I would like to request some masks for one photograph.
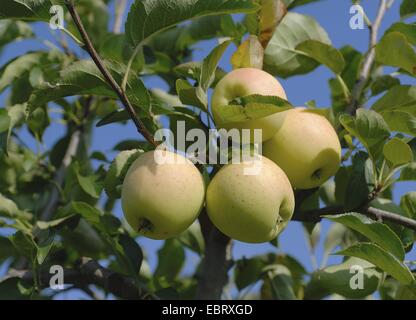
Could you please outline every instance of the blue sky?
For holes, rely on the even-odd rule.
[[[351,0],[324,0],[317,3],[303,6],[295,11],[313,16],[327,31],[335,47],[339,48],[348,44],[361,51],[365,51],[368,46],[368,30],[352,30],[349,25]],[[313,72],[306,75],[294,77],[281,81],[292,104],[299,106],[310,100],[316,100],[318,107],[330,107],[330,93],[328,83],[331,73],[324,67],[320,67]],[[303,228],[300,223],[292,222],[281,236],[279,251],[291,254],[304,264],[309,271],[313,269],[305,240]],[[125,126],[119,125],[112,125],[94,130],[92,151],[99,150],[107,153],[111,159],[114,155],[110,150],[119,141],[131,138],[137,138],[136,132],[133,126],[130,124]],[[8,46],[0,55],[0,65],[14,57],[21,55],[27,51],[39,49],[47,49],[47,45],[38,39],[19,42]],[[272,251],[277,249],[268,244],[253,245],[235,242],[233,253],[235,258],[245,257]],[[153,268],[157,262],[157,251],[163,242],[140,239],[140,243],[146,252]],[[56,122],[45,132],[45,148],[49,147],[60,137],[65,133],[63,126]],[[397,0],[385,17],[380,34],[394,22],[399,21],[399,5],[401,1]],[[196,45],[194,60],[202,60],[215,45],[215,41],[206,41]],[[47,24],[37,23],[34,29],[42,39],[54,42],[54,36]],[[394,191],[394,197],[395,201],[399,200],[401,195],[416,189],[413,183],[399,183]],[[369,17],[372,21],[376,14],[378,1],[372,0],[361,1]],[[149,88],[167,88],[163,82],[155,78],[144,79]],[[230,47],[221,62],[221,67],[230,71],[229,59],[235,47]],[[330,224],[325,221],[322,225],[322,232],[321,241],[317,251],[317,257],[319,262],[322,256],[322,239]],[[197,257],[189,253],[185,272],[193,271]],[[31,146],[35,147],[35,140],[24,130],[20,132],[21,138]],[[415,79],[404,78],[404,83],[416,85]],[[3,106],[7,92],[0,96],[0,105]],[[416,261],[416,253],[414,249],[408,258]],[[339,257],[331,257],[329,261],[333,263],[339,261]],[[121,207],[117,206],[116,214],[121,215]]]

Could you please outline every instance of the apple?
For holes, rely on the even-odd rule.
[[[341,146],[336,131],[328,120],[323,116],[313,111],[302,108],[296,108],[276,114],[276,121],[278,121],[280,127],[274,136],[263,144],[263,155],[273,161],[282,168],[287,175],[293,187],[297,189],[311,189],[320,186],[338,171],[341,159]]]
[[[229,164],[220,169],[208,186],[206,201],[207,212],[214,225],[223,233],[232,238],[243,242],[254,243],[266,242],[275,238],[286,226],[293,214],[295,203],[293,190],[285,173],[275,164],[267,158],[261,157],[261,163],[257,175],[245,175],[246,169],[252,167],[252,162],[244,162],[237,164]]]
[[[212,98],[212,112],[215,124],[219,128],[229,130],[234,128],[239,129],[262,129],[262,135],[263,141],[270,139],[277,130],[275,118],[279,113],[253,120],[249,120],[242,122],[225,123],[221,121],[220,113],[221,107],[229,105],[234,99],[256,94],[267,96],[277,96],[283,99],[287,100],[286,93],[278,80],[266,72],[259,69],[251,68],[241,68],[228,73],[215,87]]]
[[[143,154],[132,164],[127,173],[122,186],[122,207],[126,219],[132,228],[148,238],[163,240],[179,234],[185,230],[195,221],[203,206],[205,195],[205,187],[203,177],[196,167],[189,160],[178,154],[161,150],[157,150]],[[166,162],[161,164],[156,157],[164,157]]]

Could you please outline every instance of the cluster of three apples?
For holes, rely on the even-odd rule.
[[[225,76],[215,88],[212,100],[212,111],[217,128],[234,129],[261,129],[263,134],[263,155],[259,172],[253,175],[247,175],[245,170],[253,164],[245,162],[228,164],[221,168],[209,184],[205,198],[205,190],[203,178],[195,166],[184,158],[180,164],[174,161],[169,164],[159,165],[155,159],[159,151],[150,152],[143,155],[132,165],[127,174],[122,189],[122,206],[127,220],[134,229],[153,239],[164,239],[175,235],[185,230],[197,217],[205,202],[210,219],[219,230],[234,239],[252,243],[266,242],[275,238],[286,226],[292,217],[295,205],[293,189],[309,189],[319,186],[335,173],[340,165],[341,148],[336,132],[326,118],[316,113],[303,108],[296,108],[258,119],[235,123],[222,123],[221,118],[221,109],[236,99],[255,94],[287,98],[282,86],[274,77],[259,69],[243,68],[234,71]],[[164,156],[178,159],[183,156],[165,152]]]

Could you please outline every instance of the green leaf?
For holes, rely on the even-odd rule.
[[[195,252],[201,256],[204,252],[205,245],[204,240],[199,223],[196,221],[185,231],[179,235],[177,239],[179,240],[179,242],[191,250]]]
[[[198,87],[195,87],[190,84],[187,80],[179,79],[176,82],[176,91],[181,101],[184,105],[188,105],[197,107],[201,109],[202,110],[206,111],[208,106],[207,103],[206,97],[204,95],[198,94]]]
[[[82,60],[73,63],[61,71],[58,79],[56,79],[54,84],[47,83],[35,90],[30,99],[28,108],[32,111],[48,102],[58,100],[69,96],[90,94],[117,99],[117,95],[107,83],[99,70],[93,62],[89,60]],[[129,80],[127,84],[127,95],[131,102],[140,109],[146,111],[150,110],[150,94],[142,82],[134,72],[131,72]],[[119,63],[105,61],[104,63],[118,83],[121,83],[122,77],[125,71],[125,66]]]
[[[202,62],[188,62],[179,65],[174,68],[174,71],[179,75],[196,81],[200,81],[199,80],[201,76]],[[226,75],[226,72],[220,68],[217,68],[215,74],[215,79],[211,87],[215,87],[218,82]]]
[[[71,224],[74,220],[78,222],[78,219],[76,215],[70,215],[65,217],[48,221],[37,221],[36,225],[39,229],[43,230],[52,229],[57,229],[61,228],[66,225]]]
[[[322,42],[314,40],[307,40],[302,42],[296,46],[296,50],[300,51],[304,53],[309,57],[326,66],[330,69],[336,74],[341,74],[345,67],[345,61],[342,53],[332,46]]]
[[[220,60],[222,57],[225,51],[230,45],[231,41],[225,41],[215,48],[211,52],[203,61],[201,71],[201,75],[199,83],[199,87],[206,93],[214,81],[215,79],[216,70]]]
[[[134,239],[126,235],[123,234],[119,236],[117,250],[118,248],[118,253],[122,255],[128,265],[130,270],[130,274],[138,276],[141,266],[143,259],[143,253],[141,248]]]
[[[286,100],[276,96],[249,95],[249,96],[242,97],[235,101],[232,101],[230,105],[224,106],[219,109],[220,122],[225,123],[242,122],[261,118],[280,112],[293,108],[293,106]]]
[[[381,151],[385,141],[390,136],[390,132],[389,128],[381,115],[374,111],[365,109],[359,108],[355,118],[345,114],[341,115],[339,120],[346,130],[359,140],[369,152],[373,159],[377,158]]]
[[[252,1],[242,0],[184,0],[180,1],[172,0],[167,0],[163,1],[157,0],[136,0],[132,6],[129,13],[125,28],[128,39],[135,47],[143,43],[152,36],[182,22],[202,16],[237,13],[247,13],[254,12],[259,8]]]
[[[383,149],[383,153],[386,159],[395,167],[408,163],[413,161],[413,153],[411,148],[406,142],[401,139],[395,137],[390,140],[384,145]]]
[[[376,49],[376,61],[381,64],[401,68],[405,70],[411,74],[416,75],[416,53],[412,47],[407,40],[406,36],[398,32],[392,32],[385,35],[377,46]]]
[[[128,170],[133,163],[144,151],[137,149],[135,150],[124,151],[118,154],[111,164],[107,173],[104,184],[107,195],[112,198],[121,198],[121,189],[124,178]]]
[[[76,213],[80,214],[83,218],[89,222],[94,225],[98,225],[100,222],[100,218],[102,214],[100,210],[84,202],[72,202],[72,208]]]
[[[395,233],[386,225],[382,223],[375,221],[360,214],[356,213],[350,213],[333,216],[326,216],[324,217],[333,221],[340,223],[347,227],[360,233],[379,246],[396,256],[399,260],[403,261],[405,254],[402,243]]]
[[[325,265],[328,257],[335,248],[342,244],[344,235],[346,231],[346,229],[342,224],[334,223],[335,224],[331,224],[330,229],[329,229],[324,242],[324,248],[323,265]]]
[[[155,277],[164,278],[168,281],[172,281],[178,276],[184,265],[185,261],[185,252],[180,242],[176,239],[167,239],[162,248],[158,252],[158,264],[155,273]]]
[[[411,283],[414,281],[414,277],[406,265],[402,263],[394,256],[390,253],[383,249],[377,245],[372,243],[358,243],[353,245],[348,248],[338,252],[334,255],[341,255],[360,258],[366,260],[385,271],[401,283],[406,285]]]
[[[381,114],[392,131],[398,131],[407,134],[416,135],[416,86],[395,86],[388,91],[385,95],[375,102],[371,108]]]
[[[386,31],[386,34],[392,32],[397,32],[401,33],[407,37],[407,41],[413,45],[416,45],[416,23],[408,24],[401,22],[399,22],[394,24]]]
[[[33,37],[33,33],[30,25],[26,23],[21,21],[4,20],[0,22],[0,52],[3,48],[3,47],[10,43],[24,39]]]
[[[10,120],[10,118],[8,114],[7,110],[3,109],[0,109],[0,133],[4,132],[9,130]]]
[[[296,7],[311,3],[320,1],[322,0],[284,0],[288,6],[288,9],[292,9]]]
[[[366,261],[356,258],[351,258],[338,265],[332,265],[318,271],[313,274],[313,281],[318,281],[320,286],[322,286],[330,292],[338,294],[348,298],[355,299],[365,298],[375,292],[378,288],[379,282],[382,276],[380,272],[376,271],[375,266]],[[363,287],[355,289],[351,288],[351,281],[355,274],[351,272],[352,270],[356,272],[363,270],[362,277],[363,275]],[[363,269],[353,269],[353,267],[359,267]]]
[[[373,96],[377,95],[394,87],[398,85],[400,85],[400,80],[391,76],[387,75],[383,75],[383,76],[376,78],[376,80],[372,83],[371,87],[372,93]]]
[[[2,69],[0,73],[0,93],[4,91],[6,87],[10,85],[12,82],[20,77],[26,72],[30,70],[35,66],[40,65],[41,59],[45,56],[45,52],[35,52],[33,53],[28,53],[24,55],[18,57],[5,65]]]
[[[330,44],[330,40],[325,30],[311,17],[303,15],[297,13],[289,12],[280,23],[275,32],[265,52],[264,66],[265,70],[274,75],[285,78],[295,75],[308,73],[312,71],[319,65],[315,60],[308,57],[302,53],[298,53],[295,48],[301,43],[307,40],[316,40],[325,44]]]
[[[280,265],[276,265],[269,271],[269,279],[272,293],[272,297],[277,300],[295,300],[296,298],[295,294],[293,290],[293,282],[291,274],[288,268],[284,266]]]
[[[24,256],[30,260],[32,260],[36,252],[36,248],[35,244],[31,238],[30,238],[25,234],[21,231],[19,231],[9,237],[9,239],[20,254]]]
[[[100,178],[96,175],[83,176],[78,171],[77,174],[77,178],[80,185],[83,190],[92,197],[98,199],[100,196],[101,192],[103,188],[103,183],[99,180]]]
[[[399,180],[402,181],[412,181],[416,180],[416,162],[412,162],[402,169]]]
[[[234,271],[234,279],[238,290],[242,290],[252,284],[260,280],[263,272],[263,269],[265,265],[265,261],[260,257],[253,257],[255,258],[247,259],[243,258],[243,259],[237,261]]]
[[[13,219],[19,218],[20,219],[30,219],[31,215],[23,211],[21,211],[13,201],[7,198],[0,193],[0,216],[2,216]]]
[[[400,205],[403,210],[405,211],[408,216],[414,219],[416,219],[416,192],[414,191],[406,194],[401,197]]]
[[[402,18],[406,18],[416,14],[416,3],[412,0],[403,0],[403,1],[400,7],[400,15]]]

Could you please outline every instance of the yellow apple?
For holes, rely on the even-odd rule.
[[[252,167],[252,162],[243,162],[239,164],[229,164],[223,167],[214,177],[208,186],[206,202],[208,215],[215,226],[224,234],[234,239],[245,242],[254,243],[266,242],[275,238],[286,226],[293,214],[295,203],[293,190],[288,179],[283,171],[275,164],[267,158],[261,157],[261,164],[256,175],[246,175],[246,169]]]
[[[263,155],[273,161],[282,168],[287,175],[293,187],[299,189],[311,189],[319,186],[336,173],[340,165],[341,157],[341,146],[336,132],[332,125],[325,117],[305,108],[296,108],[277,114],[275,119],[279,124],[280,128],[274,136],[263,144]]]
[[[122,206],[126,220],[134,230],[151,239],[166,239],[174,236],[186,230],[196,219],[203,205],[205,196],[205,187],[203,177],[195,166],[187,159],[180,155],[166,151],[158,150],[145,153],[138,158],[129,169],[123,183],[122,192]],[[164,157],[165,163],[158,161],[158,157]]]
[[[229,130],[234,128],[239,129],[261,129],[263,141],[270,139],[277,130],[274,119],[278,113],[258,119],[241,122],[224,123],[221,119],[220,114],[221,108],[228,105],[235,99],[251,95],[257,94],[265,96],[277,96],[283,99],[287,99],[286,93],[278,80],[266,72],[259,69],[251,68],[241,68],[233,71],[226,75],[216,86],[212,98],[212,114],[217,128],[223,128]]]

